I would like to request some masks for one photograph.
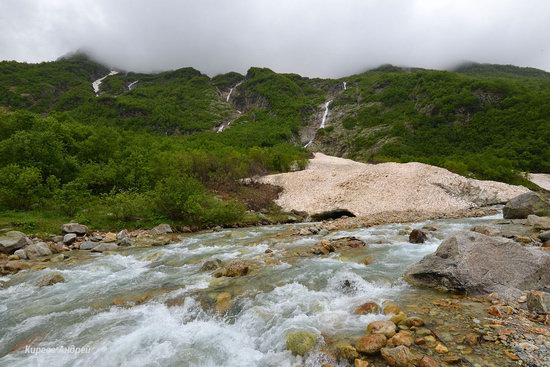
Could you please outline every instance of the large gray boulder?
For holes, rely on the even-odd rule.
[[[37,242],[26,247],[25,250],[26,255],[29,260],[33,260],[39,257],[52,255],[52,251],[51,250],[47,244],[43,242]]]
[[[550,283],[550,254],[536,247],[526,247],[512,240],[499,237],[491,237],[471,231],[464,231],[450,237],[441,244],[435,253],[427,256],[407,270],[405,278],[415,284],[438,288],[439,287],[458,292],[472,294],[482,294],[495,292],[507,297],[516,296],[520,290],[538,289]]]
[[[503,216],[507,219],[526,219],[529,215],[550,216],[550,203],[540,194],[533,192],[529,192],[520,195],[508,201],[503,209]]]
[[[78,235],[81,236],[85,235],[88,231],[88,226],[77,223],[68,223],[62,225],[62,232],[66,234],[69,233],[73,233]]]
[[[170,225],[168,224],[160,224],[150,230],[150,234],[155,235],[159,235],[166,234],[174,232],[173,231]]]
[[[33,243],[24,233],[17,231],[10,231],[0,236],[0,253],[12,254],[17,250],[25,247]]]

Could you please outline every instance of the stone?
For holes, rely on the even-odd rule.
[[[103,237],[102,242],[107,243],[112,243],[117,241],[116,234],[112,232],[107,232],[109,233],[105,233]]]
[[[343,342],[339,342],[335,347],[338,358],[341,359],[349,361],[353,361],[359,357],[359,355],[357,351],[351,344]]]
[[[535,215],[528,215],[526,224],[540,230],[546,230],[550,229],[550,217],[543,217]]]
[[[400,312],[392,316],[391,315],[390,321],[391,321],[397,325],[401,323],[401,322],[407,318],[407,315],[403,312],[402,311]]]
[[[487,310],[488,313],[493,316],[501,318],[513,314],[513,308],[509,306],[499,305],[491,305]]]
[[[59,283],[65,282],[65,280],[62,274],[60,273],[50,273],[52,274],[47,274],[40,279],[37,284],[40,287],[50,286]]]
[[[287,339],[286,343],[287,349],[291,351],[294,355],[298,355],[303,356],[307,353],[313,349],[317,341],[317,336],[311,332],[305,331],[296,331],[287,333]]]
[[[73,233],[82,236],[88,233],[88,227],[84,225],[76,223],[66,223],[68,224],[63,224],[61,228],[62,232],[66,234],[69,233]]]
[[[438,353],[443,354],[448,353],[448,348],[444,345],[442,343],[438,343],[435,348],[435,351]]]
[[[409,317],[400,322],[409,327],[414,327],[412,326],[419,327],[424,325],[424,321],[421,318],[417,317]]]
[[[387,338],[382,334],[371,334],[362,337],[356,342],[355,347],[358,352],[368,354],[374,354],[379,352],[382,348],[386,346],[387,342]]]
[[[57,255],[51,258],[50,261],[55,263],[62,262],[65,260],[65,255],[61,254],[60,254],[58,255]]]
[[[93,247],[91,251],[94,252],[98,252],[113,251],[117,249],[118,249],[118,245],[115,243],[99,243],[97,246]]]
[[[423,356],[418,365],[418,367],[439,367],[439,366],[432,358],[428,356]]]
[[[540,241],[544,243],[548,241],[550,241],[550,231],[547,231],[540,233],[539,236]]]
[[[465,339],[464,339],[466,343],[467,344],[472,347],[478,344],[479,342],[479,334],[471,332],[465,335]]]
[[[231,294],[228,292],[221,292],[216,298],[216,302],[215,309],[218,313],[222,314],[226,312],[230,308],[231,302]]]
[[[221,267],[223,263],[221,260],[217,259],[212,259],[214,260],[209,260],[205,261],[201,267],[200,271],[212,271],[217,269]]]
[[[18,256],[19,259],[28,259],[25,249],[19,249],[14,252],[14,255]]]
[[[550,216],[550,203],[547,202],[542,195],[534,192],[527,192],[512,199],[507,202],[503,209],[503,217],[506,219],[526,219],[529,215],[534,214],[540,216]]]
[[[387,347],[381,349],[381,354],[384,359],[389,366],[394,367],[410,367],[414,366],[415,362],[415,357],[412,353],[407,347],[403,346],[396,346],[398,347],[391,348]]]
[[[426,233],[421,230],[417,229],[413,229],[409,235],[409,241],[410,243],[419,244],[423,243],[428,240]]]
[[[166,224],[160,224],[150,230],[150,234],[156,235],[160,235],[164,234],[173,233],[173,231],[170,225]]]
[[[479,233],[488,236],[497,236],[501,234],[501,231],[497,228],[492,226],[486,225],[477,225],[472,228],[471,231]]]
[[[366,256],[366,257],[362,259],[361,263],[364,265],[369,265],[373,263],[374,261],[374,257],[371,255],[370,255]]]
[[[134,246],[134,241],[128,237],[125,237],[117,241],[117,244],[121,247],[129,247]]]
[[[526,247],[512,240],[499,237],[490,237],[475,232],[465,231],[456,234],[443,241],[434,254],[426,256],[419,262],[413,265],[406,271],[405,278],[412,283],[425,286],[447,289],[453,291],[475,294],[497,293],[507,297],[516,295],[522,290],[538,289],[550,283],[550,254],[535,247]]]
[[[82,243],[81,243],[79,248],[81,249],[79,250],[91,250],[95,247],[99,245],[99,243],[90,241],[86,241]]]
[[[0,253],[11,254],[17,250],[25,247],[33,243],[24,233],[17,231],[9,231],[4,234],[0,236]]]
[[[372,334],[382,334],[386,336],[388,338],[390,338],[396,334],[396,325],[391,321],[381,320],[379,321],[375,321],[369,324],[367,328],[367,331]]]
[[[130,237],[129,232],[125,229],[124,229],[120,231],[116,234],[116,239],[117,241],[121,241],[122,240]]]
[[[65,234],[62,241],[65,245],[69,245],[73,244],[76,240],[77,238],[77,234],[73,233],[69,233]]]
[[[88,240],[94,242],[99,242],[103,240],[103,236],[102,236],[99,234],[95,233],[90,236],[89,236]]]
[[[422,230],[427,231],[433,232],[438,230],[438,228],[433,225],[424,225],[422,228]]]
[[[399,331],[399,332],[389,339],[387,343],[388,347],[395,347],[401,345],[403,345],[409,347],[413,344],[414,340],[414,338],[411,332],[403,330]]]
[[[377,303],[373,302],[368,302],[361,305],[355,309],[354,313],[359,315],[372,314],[379,313],[380,311],[380,307]]]
[[[40,257],[53,255],[51,250],[47,244],[43,242],[37,242],[26,247],[25,250],[26,255],[29,260],[33,260]]]
[[[389,302],[387,303],[385,303],[383,309],[384,314],[388,315],[391,314],[399,314],[401,311],[400,307],[397,304]]]
[[[359,359],[355,359],[354,362],[354,367],[367,367],[369,366],[369,362],[364,360]]]
[[[248,274],[249,268],[248,264],[242,261],[237,260],[230,263],[225,267],[217,272],[215,274],[216,277],[223,277],[221,276],[230,277],[234,277],[243,276],[247,274]]]
[[[550,314],[550,293],[545,292],[541,291],[530,291],[527,295],[527,306],[530,312],[534,312],[540,314]]]

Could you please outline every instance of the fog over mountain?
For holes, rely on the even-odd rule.
[[[339,77],[385,63],[435,68],[450,68],[465,60],[536,67],[550,71],[550,2],[543,0],[276,0],[191,1],[187,0],[87,0],[73,1],[51,0],[1,0],[0,5],[0,59],[36,62],[55,59],[59,56],[78,49],[85,50],[104,63],[128,70],[149,72],[191,66],[212,75],[233,70],[243,72],[253,65],[269,67],[281,72],[294,72],[310,76]]]

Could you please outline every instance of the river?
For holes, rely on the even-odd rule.
[[[162,247],[130,248],[111,254],[95,254],[76,262],[38,271],[20,273],[2,278],[4,285],[0,290],[0,366],[319,366],[327,357],[317,349],[305,360],[291,355],[285,348],[285,336],[291,330],[307,330],[329,339],[362,334],[370,321],[388,318],[383,314],[357,315],[352,311],[363,302],[391,300],[400,303],[413,302],[421,297],[431,297],[434,292],[410,287],[400,277],[408,266],[435,250],[446,235],[498,217],[494,217],[433,221],[408,225],[395,224],[331,233],[326,238],[355,236],[367,242],[368,247],[333,253],[327,256],[296,257],[295,251],[316,244],[322,237],[318,235],[304,236],[291,235],[289,229],[303,225],[286,225],[255,227],[186,235],[180,242]],[[259,265],[248,275],[236,278],[214,278],[211,273],[199,270],[204,261],[214,259],[226,261],[233,259],[251,260]],[[422,227],[428,223],[438,228],[427,244],[410,244],[403,232]],[[44,348],[71,347],[86,348],[87,353],[25,353],[25,345]],[[40,288],[35,285],[40,277],[55,270],[62,273],[66,282]],[[222,315],[215,311],[216,299],[223,292],[230,292],[232,301],[228,311]],[[369,266],[361,264],[366,255],[375,259]]]

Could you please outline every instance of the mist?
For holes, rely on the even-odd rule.
[[[192,66],[210,75],[232,71],[244,72],[251,66],[269,67],[279,72],[293,72],[312,77],[339,77],[362,71],[384,63],[439,69],[449,69],[464,61],[470,61],[528,66],[550,70],[550,2],[543,0],[460,0],[234,0],[228,1],[202,0],[198,1],[182,0],[88,0],[74,1],[52,0],[1,0],[0,5],[0,59],[33,62],[47,61],[77,50],[82,50],[109,66],[131,71],[150,72]]]

